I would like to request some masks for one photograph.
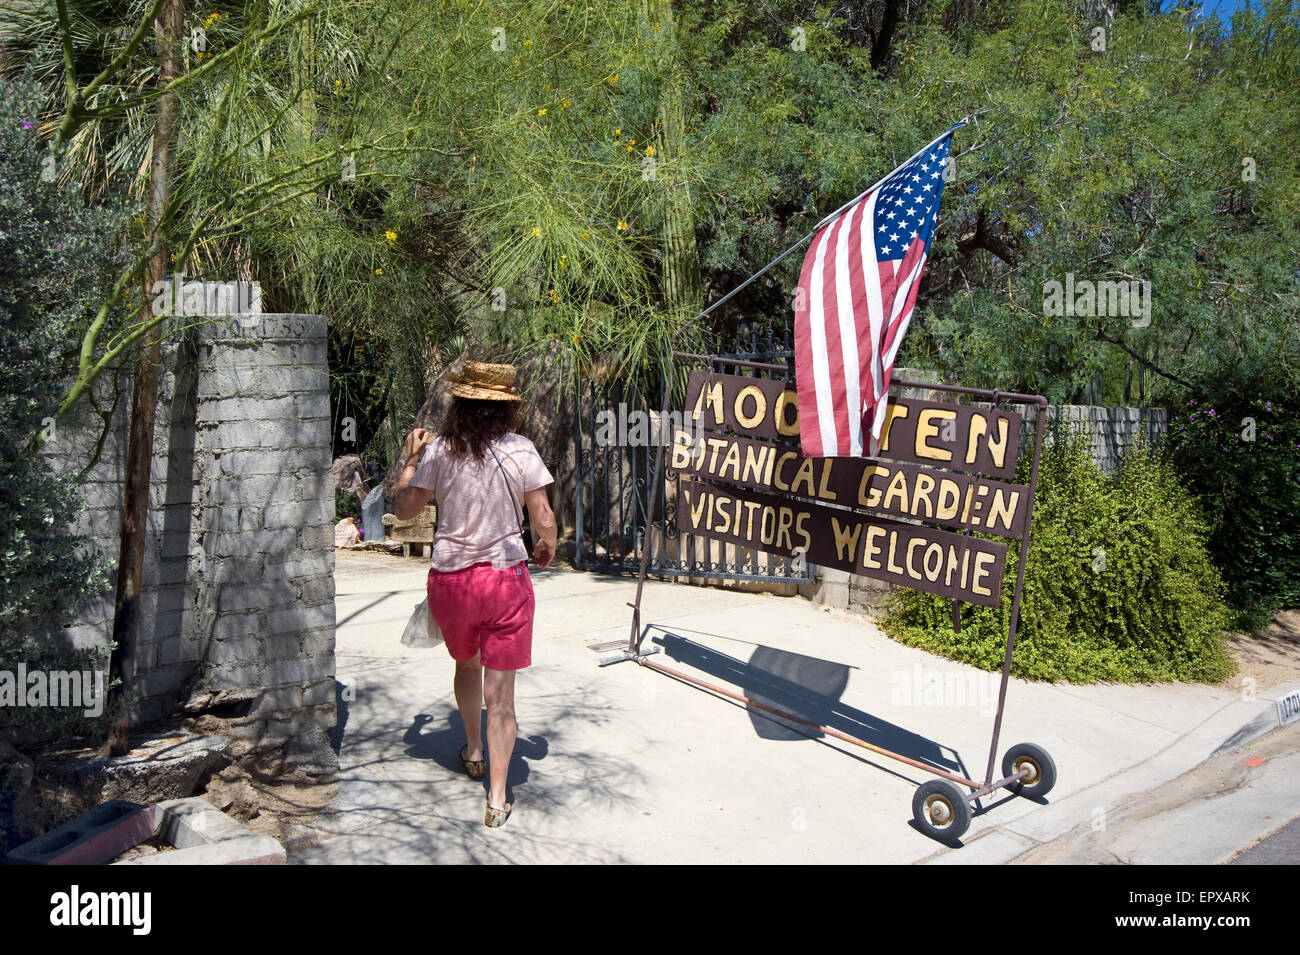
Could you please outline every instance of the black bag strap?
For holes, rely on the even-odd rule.
[[[507,475],[494,448],[489,443],[488,447],[497,463],[511,499],[519,524],[519,532],[522,537],[524,533],[522,521],[520,517],[522,510],[514,494]]]

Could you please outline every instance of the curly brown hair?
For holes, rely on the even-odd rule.
[[[489,445],[515,429],[519,414],[519,404],[511,401],[471,399],[454,397],[443,419],[442,436],[446,442],[449,453],[456,458],[471,457],[479,460],[487,455]]]

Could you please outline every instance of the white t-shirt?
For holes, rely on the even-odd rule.
[[[513,566],[529,558],[520,534],[524,493],[550,485],[554,480],[531,441],[512,431],[491,445],[496,457],[490,452],[481,460],[451,457],[441,436],[428,445],[409,486],[432,490],[437,508],[437,522],[430,567],[440,571],[454,571],[485,561],[500,569]]]

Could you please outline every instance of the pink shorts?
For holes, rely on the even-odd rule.
[[[480,662],[486,668],[496,670],[515,670],[530,667],[535,595],[525,563],[521,563],[499,571],[487,563],[475,564],[457,571],[445,572],[430,569],[427,585],[429,604],[436,621],[443,632],[448,651],[457,661],[468,660],[481,653]]]

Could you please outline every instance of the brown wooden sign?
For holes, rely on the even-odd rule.
[[[982,605],[999,606],[1007,549],[1004,543],[964,536],[926,526],[893,521],[822,505],[683,479],[678,488],[677,521],[678,530],[786,556],[803,553],[809,562]]]
[[[670,469],[705,479],[901,517],[1017,538],[1022,535],[1028,511],[1027,488],[956,472],[932,470],[913,465],[868,458],[803,458],[795,446],[746,439],[720,433],[674,430],[669,459]]]
[[[1005,409],[891,398],[878,457],[805,458],[799,452],[798,396],[785,381],[696,372],[689,380],[682,427],[672,429],[668,467],[681,474],[676,525],[683,532],[787,556],[801,554],[810,562],[976,604],[998,606],[1008,545],[929,526],[936,525],[1022,539],[1029,522],[1030,489],[991,478],[1014,477],[1022,417]]]
[[[931,467],[939,467],[1000,477],[1014,477],[1022,416],[1009,410],[891,398],[887,405],[879,457]],[[798,441],[799,429],[797,392],[784,381],[696,372],[689,379],[683,425],[688,429],[727,430],[749,437]]]

